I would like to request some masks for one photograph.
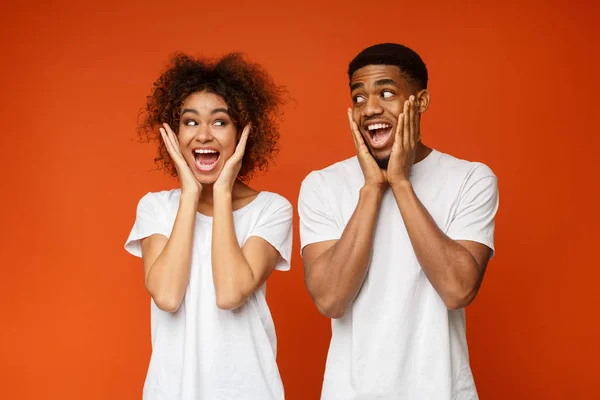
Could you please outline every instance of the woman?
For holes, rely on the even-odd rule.
[[[272,270],[289,270],[292,241],[292,205],[282,196],[268,192],[257,192],[244,183],[256,169],[264,170],[277,150],[279,110],[283,102],[282,91],[258,65],[247,62],[239,54],[230,54],[214,63],[184,55],[175,55],[169,67],[158,79],[144,109],[139,131],[141,139],[158,141],[158,165],[179,179],[181,189],[146,194],[139,202],[135,224],[125,246],[126,250],[143,260],[146,288],[152,297],[151,316],[152,354],[144,388],[144,399],[250,399],[255,400],[284,399],[283,387],[276,363],[276,340],[274,326],[265,298],[265,283]]]

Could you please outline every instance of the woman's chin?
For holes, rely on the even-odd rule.
[[[199,182],[203,185],[213,185],[216,181],[219,175],[215,174],[196,174],[196,177]]]
[[[221,170],[221,167],[210,172],[205,172],[195,171],[195,175],[197,180],[203,185],[213,185],[217,180],[220,174]]]
[[[216,164],[209,168],[209,166],[201,165],[200,166],[195,163],[189,167],[192,168],[194,175],[200,184],[207,186],[212,186],[218,179],[224,168],[224,163],[218,160]]]

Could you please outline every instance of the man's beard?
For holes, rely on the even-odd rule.
[[[385,170],[387,170],[390,158],[389,154],[387,157],[379,158],[374,155],[372,150],[369,146],[368,148],[369,152],[376,162],[380,169]]]

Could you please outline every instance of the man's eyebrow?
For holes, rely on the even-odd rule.
[[[397,82],[392,79],[388,78],[384,78],[386,79],[380,79],[376,81],[375,80],[374,86],[376,87],[388,85],[399,86]],[[350,86],[351,91],[364,87],[364,85],[362,82],[358,82],[353,84]]]
[[[387,78],[385,79],[381,79],[376,81],[374,85],[377,87],[378,86],[390,85],[399,86],[395,80]]]
[[[351,91],[353,91],[360,88],[364,87],[364,84],[361,82],[357,82],[359,83],[355,83],[350,86]]]

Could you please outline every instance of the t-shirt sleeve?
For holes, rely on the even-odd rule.
[[[166,221],[166,208],[164,204],[161,204],[160,198],[160,193],[148,193],[138,203],[135,223],[125,244],[125,250],[131,254],[138,257],[142,257],[141,244],[141,240],[154,234],[161,234],[169,238],[171,230]]]
[[[485,245],[492,249],[492,257],[495,251],[494,242],[495,217],[499,204],[499,196],[498,192],[497,179],[491,169],[483,164],[478,164],[472,171],[468,177],[459,198],[457,210],[453,219],[450,224],[447,235],[454,240],[465,240],[474,241]]]
[[[292,232],[293,210],[292,206],[289,201],[282,196],[278,195],[274,195],[261,214],[255,226],[248,237],[255,236],[260,237],[272,245],[279,253],[281,257],[276,266],[275,269],[282,271],[286,271],[290,269],[292,246]]]
[[[300,228],[301,250],[305,247],[310,244],[331,240],[335,240],[340,239],[344,229],[337,223],[334,215],[331,209],[331,203],[328,197],[328,191],[325,189],[324,184],[317,172],[313,172],[306,177],[301,186],[298,203],[298,209],[300,220]]]

